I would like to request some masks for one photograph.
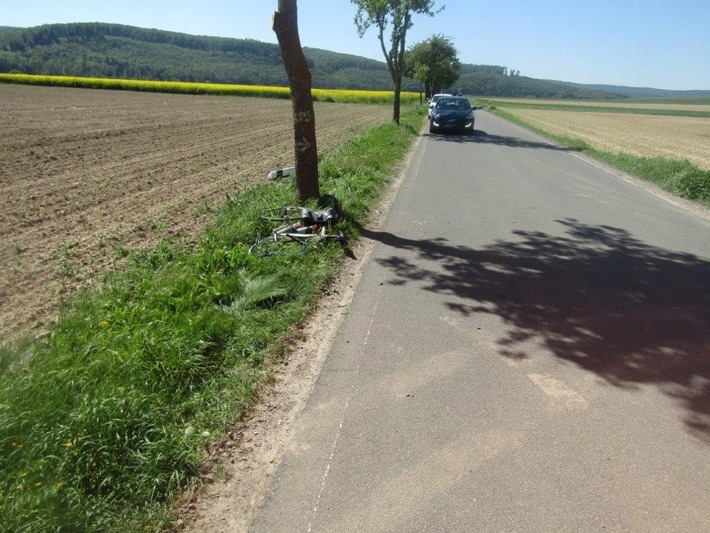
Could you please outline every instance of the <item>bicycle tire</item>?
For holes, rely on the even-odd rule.
[[[283,207],[266,209],[260,216],[261,220],[278,221],[286,223],[293,222],[300,220],[302,216],[303,210],[301,207],[291,206],[287,206]]]
[[[296,239],[284,237],[276,238],[273,235],[266,238],[258,238],[249,249],[249,254],[260,257],[267,257],[275,255],[299,255],[305,253],[308,242],[302,239]]]
[[[313,235],[311,239],[308,240],[309,250],[318,250],[320,247],[327,246],[331,243],[338,243],[342,248],[346,247],[347,240],[345,235],[341,230],[337,233],[328,233],[322,232],[316,235]]]

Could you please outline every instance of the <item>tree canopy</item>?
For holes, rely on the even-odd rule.
[[[459,78],[461,66],[457,51],[449,38],[442,35],[435,35],[425,41],[415,45],[408,51],[405,62],[405,75],[420,82],[424,85],[426,98],[446,88],[452,87]]]
[[[425,14],[432,17],[435,13],[434,8],[435,0],[351,0],[357,7],[355,22],[359,35],[362,37],[370,27],[374,26],[378,32],[378,37],[392,79],[394,91],[393,120],[399,124],[400,112],[400,98],[404,68],[406,40],[407,31],[413,26],[412,18],[414,14]],[[390,28],[389,47],[385,40],[385,33]]]

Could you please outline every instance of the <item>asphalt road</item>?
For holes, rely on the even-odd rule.
[[[423,136],[382,230],[367,235],[377,241],[355,296],[252,531],[257,532],[584,532],[611,531],[710,532],[710,219],[691,213],[487,113],[478,112],[476,136]]]

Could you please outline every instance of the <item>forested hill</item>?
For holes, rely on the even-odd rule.
[[[664,98],[703,99],[710,98],[710,90],[671,90],[643,87],[635,87],[595,84],[579,84],[549,80],[556,84],[561,83],[583,88],[602,91],[612,93],[622,94],[628,97],[635,98]]]
[[[107,23],[75,23],[45,25],[32,28],[14,28],[0,27],[0,72],[135,79],[287,86],[288,82],[277,45],[251,40],[200,36]],[[516,74],[510,75],[504,66],[462,65],[461,77],[454,88],[467,94],[496,96],[566,98],[608,98],[621,97],[618,93],[525,77]],[[317,88],[390,90],[392,85],[386,64],[382,61],[311,48],[303,48],[313,74],[313,86]],[[405,80],[404,90],[420,91],[421,85],[411,80]]]

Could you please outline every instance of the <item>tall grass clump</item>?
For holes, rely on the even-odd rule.
[[[257,233],[267,231],[257,214],[265,208],[289,204],[295,195],[291,180],[260,185],[228,200],[211,221],[197,246],[165,241],[154,249],[133,251],[125,269],[108,274],[96,290],[83,292],[64,304],[58,320],[42,338],[1,345],[0,354],[0,531],[8,533],[79,532],[153,532],[165,528],[172,522],[178,497],[198,485],[206,467],[205,445],[218,439],[239,417],[269,373],[269,362],[281,355],[344,255],[338,244],[296,256],[254,257],[247,252]],[[335,195],[346,215],[342,228],[353,238],[420,127],[423,110],[404,112],[401,127],[387,123],[346,144],[321,161],[321,191]]]
[[[708,205],[710,205],[710,171],[702,169],[687,160],[679,160],[660,157],[642,157],[619,152],[605,152],[591,149],[590,154],[630,174],[643,178],[680,197]]]

